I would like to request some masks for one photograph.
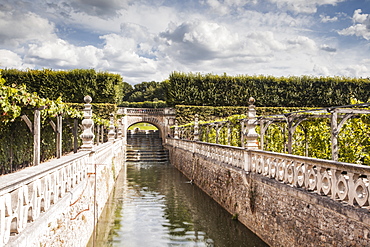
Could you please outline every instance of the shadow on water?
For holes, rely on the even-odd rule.
[[[268,246],[247,228],[238,221],[232,220],[232,216],[212,199],[195,185],[189,183],[186,177],[170,164],[142,164],[129,165],[120,174],[113,193],[98,223],[95,241],[92,237],[88,246],[220,246]]]

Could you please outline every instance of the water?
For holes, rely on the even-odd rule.
[[[176,246],[268,246],[238,221],[232,220],[232,216],[195,185],[189,183],[186,177],[170,164],[139,163],[139,164],[127,165],[127,169],[123,169],[119,176],[116,186],[99,222],[97,228],[95,241],[92,237],[88,246],[120,246],[137,247]]]

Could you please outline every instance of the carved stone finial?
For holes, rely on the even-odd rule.
[[[84,101],[88,104],[89,104],[93,101],[92,100],[91,96],[87,95],[84,97]]]
[[[195,115],[194,124],[194,141],[199,141],[199,127],[198,118],[198,114]]]
[[[82,143],[83,143],[80,149],[82,151],[92,151],[93,149],[93,140],[95,136],[92,131],[92,126],[93,128],[94,123],[92,119],[92,111],[91,107],[92,98],[88,95],[84,97],[84,101],[86,102],[85,107],[83,110],[84,112],[84,118],[82,121],[83,128],[83,132],[80,136],[81,140],[82,138]]]

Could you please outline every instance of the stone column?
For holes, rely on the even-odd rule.
[[[56,142],[56,154],[57,158],[61,158],[62,156],[62,134],[63,130],[62,126],[63,122],[63,119],[61,114],[60,113],[57,117],[56,131],[57,135]]]
[[[176,119],[175,121],[174,134],[174,138],[177,139],[179,139],[178,125],[178,121]]]
[[[81,137],[83,143],[80,149],[80,151],[92,151],[93,149],[93,140],[95,136],[94,135],[92,131],[92,126],[93,128],[94,123],[92,119],[92,113],[91,104],[92,98],[88,95],[84,97],[85,104],[84,113],[84,118],[82,121],[83,128],[83,132],[80,136],[80,139]]]
[[[241,130],[240,134],[241,142],[241,147],[244,147],[245,145],[245,122],[244,120],[241,120]]]
[[[231,143],[231,134],[232,134],[231,130],[231,126],[230,122],[227,122],[227,145],[229,145],[230,147]]]
[[[34,146],[33,154],[34,153],[33,161],[33,165],[36,166],[40,164],[40,146],[41,134],[40,130],[41,120],[40,109],[35,109],[34,114],[34,124],[33,128]]]
[[[194,141],[199,141],[199,125],[198,118],[198,114],[195,115],[194,126]]]
[[[255,99],[252,97],[250,97],[249,100],[248,117],[247,128],[248,130],[246,138],[246,148],[249,149],[257,149],[259,148],[258,143],[258,135],[255,130],[256,125],[256,112],[254,102],[255,104]]]
[[[339,156],[338,153],[338,132],[339,134],[338,125],[338,115],[336,111],[334,110],[335,111],[331,112],[331,152],[332,156],[331,159],[335,161],[338,161]]]
[[[118,127],[117,138],[121,139],[123,136],[122,128],[123,129],[122,119],[119,119],[118,122]]]
[[[114,115],[112,114],[110,114],[110,124],[109,128],[108,137],[109,142],[114,142],[115,136],[116,132],[115,134],[114,118]]]

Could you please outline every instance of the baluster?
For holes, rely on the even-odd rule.
[[[11,225],[13,217],[12,204],[12,200],[11,195],[12,194],[8,193],[2,196],[2,197],[4,208],[3,206],[4,212],[2,215],[2,218],[4,215],[4,220],[1,221],[2,229],[1,228],[3,236],[2,238],[4,243],[7,243],[9,240],[11,232]]]
[[[348,179],[348,201],[349,205],[353,205],[354,204],[354,200],[356,196],[355,195],[356,191],[355,190],[355,184],[354,180],[358,180],[359,176],[358,174],[354,174],[354,173],[349,172],[347,173]]]

